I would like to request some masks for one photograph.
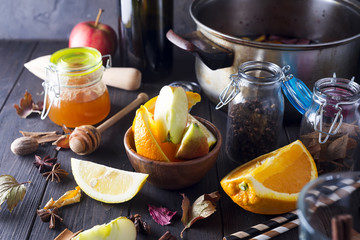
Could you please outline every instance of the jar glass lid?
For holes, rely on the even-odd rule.
[[[52,54],[50,60],[50,67],[54,69],[55,71],[63,73],[73,73],[82,75],[83,74],[88,74],[99,69],[102,65],[102,58],[101,54],[97,49],[88,47],[78,47],[76,48],[68,48],[62,49]]]
[[[309,89],[301,80],[296,78],[292,76],[291,78],[284,79],[282,83],[282,89],[284,94],[293,106],[303,115],[310,106],[312,97],[312,93]]]

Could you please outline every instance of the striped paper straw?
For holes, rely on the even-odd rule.
[[[299,226],[299,219],[295,219],[295,220],[289,222],[284,224],[285,225],[280,226],[269,231],[259,235],[255,237],[250,239],[251,240],[267,240],[279,235],[288,231],[294,228]]]
[[[223,240],[237,240],[241,239],[245,240],[258,235],[267,230],[278,227],[287,222],[292,220],[297,219],[297,210],[292,211],[281,216],[276,217],[266,221],[265,222],[251,227],[243,231],[240,231],[232,234],[223,238]]]
[[[325,206],[328,206],[337,201],[349,195],[357,189],[360,188],[360,180],[354,181],[356,180],[350,179],[344,179],[335,185],[324,186],[319,190],[310,190],[305,198],[305,201],[308,202],[313,203],[313,207],[308,211],[314,212],[317,208]],[[321,193],[322,195],[319,194]]]

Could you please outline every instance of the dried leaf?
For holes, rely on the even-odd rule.
[[[25,118],[31,114],[31,113],[35,112],[40,114],[43,108],[43,102],[39,101],[39,102],[35,104],[32,99],[32,95],[27,91],[26,90],[24,96],[21,100],[20,98],[20,106],[16,104],[14,104],[14,108],[16,109],[17,113],[21,118]]]
[[[183,198],[182,205],[183,214],[181,220],[185,227],[184,228],[180,233],[180,237],[183,238],[183,232],[198,220],[200,220],[208,217],[213,214],[216,210],[216,202],[220,199],[220,195],[218,191],[208,194],[201,195],[193,204],[194,205],[190,206],[190,202],[188,198],[183,194],[182,193]]]
[[[151,216],[154,220],[154,221],[163,226],[166,225],[171,224],[170,219],[171,221],[172,217],[176,214],[176,211],[174,212],[171,211],[166,208],[162,207],[157,207],[150,205],[148,205],[148,209]]]
[[[69,139],[70,135],[64,135],[60,137],[54,142],[53,143],[52,145],[56,145],[58,149],[59,148],[70,148],[69,143]]]
[[[344,159],[346,156],[347,149],[348,135],[345,135],[336,139],[328,145],[327,149],[328,161],[339,159]]]
[[[19,201],[23,200],[24,197],[26,192],[26,188],[25,183],[30,183],[28,182],[22,183],[18,183],[14,177],[10,175],[1,175],[0,178],[0,208],[1,210],[1,206],[6,200],[7,202],[7,207],[10,212],[15,208]]]
[[[66,148],[66,149],[70,148],[69,143],[69,139],[72,132],[73,131],[69,129],[64,125],[63,124],[62,128],[65,134],[65,135],[62,136],[52,144],[57,146],[57,150],[60,150],[60,148]]]
[[[70,190],[63,194],[58,200],[54,201],[53,198],[50,199],[45,206],[44,209],[60,208],[60,207],[75,203],[80,202],[81,195],[81,191],[79,186],[77,186],[74,190]]]

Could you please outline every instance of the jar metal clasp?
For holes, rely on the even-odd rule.
[[[339,105],[340,104],[336,104],[334,107],[337,111],[330,127],[328,131],[323,131],[323,123],[324,107],[326,106],[326,102],[325,104],[321,104],[319,109],[315,117],[315,123],[314,130],[318,132],[319,132],[319,136],[318,140],[320,144],[325,144],[328,139],[331,135],[335,135],[338,131],[339,130],[343,120],[342,109]],[[326,135],[324,139],[322,139],[322,134]],[[338,123],[336,127],[335,128],[336,123]]]
[[[342,124],[343,120],[342,109],[339,105],[344,105],[348,104],[352,105],[357,101],[355,100],[356,101],[344,102],[338,102],[334,107],[335,111],[336,109],[337,111],[329,129],[327,132],[323,130],[323,116],[325,111],[324,108],[327,104],[326,102],[320,105],[320,107],[315,117],[315,123],[314,130],[318,132],[319,132],[319,136],[318,141],[321,145],[322,144],[326,143],[329,137],[335,135],[339,130]],[[336,82],[336,74],[334,73],[333,75],[332,82]],[[355,80],[355,77],[352,77],[349,84]],[[322,138],[322,134],[325,134],[326,136],[323,140]],[[337,122],[337,126],[335,128],[335,126]]]
[[[55,99],[60,97],[60,82],[59,75],[56,70],[55,70],[50,67],[46,67],[46,76],[45,80],[42,84],[42,85],[44,89],[44,106],[41,115],[41,120],[44,120],[47,116]],[[57,80],[55,84],[50,81],[50,74],[54,74],[56,76],[56,80]],[[48,98],[51,98],[48,107],[45,106],[48,104],[46,104],[49,99]],[[52,96],[50,97],[49,97],[49,93],[54,93],[50,95]]]
[[[240,91],[238,84],[239,78],[237,74],[233,74],[231,75],[230,76],[230,82],[220,94],[219,97],[220,102],[216,105],[215,109],[217,110],[226,105],[233,100]]]
[[[220,94],[219,97],[219,102],[216,106],[215,109],[217,110],[221,108],[226,105],[234,99],[240,91],[240,89],[238,85],[240,78],[238,74],[233,74],[228,78],[230,78],[230,82],[229,83],[223,90]],[[293,74],[285,75],[290,69],[290,67],[291,66],[287,65],[281,68],[282,75],[281,78],[283,82],[285,82],[293,78]]]

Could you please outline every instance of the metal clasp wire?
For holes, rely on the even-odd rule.
[[[45,80],[42,84],[43,87],[45,91],[44,92],[44,100],[43,107],[41,115],[41,120],[44,120],[47,116],[55,99],[60,97],[60,81],[58,72],[50,67],[51,68],[46,67],[46,75]],[[49,71],[53,72],[50,74],[55,74],[57,78],[57,84],[51,84],[51,82],[49,76]],[[50,103],[47,109],[46,108],[46,104],[49,92],[53,92],[54,94],[50,101]]]
[[[326,104],[321,104],[320,109],[319,107],[318,113],[315,117],[315,124],[314,129],[319,132],[319,138],[318,140],[320,144],[322,144],[326,143],[326,142],[331,135],[335,135],[338,131],[339,130],[343,120],[343,116],[341,113],[343,108],[339,107],[339,103],[335,105],[335,109],[339,109],[338,110],[332,123],[330,127],[328,132],[324,132],[323,129],[323,118],[324,108]],[[322,134],[325,134],[326,136],[322,141]],[[337,127],[333,130],[337,121],[338,123]],[[319,123],[320,129],[317,128],[318,123]],[[320,116],[320,120],[319,118]],[[339,118],[339,122],[338,121]]]
[[[349,104],[349,105],[353,104],[357,102],[357,100],[353,100],[355,101],[347,102],[339,102],[333,107],[339,111],[337,112],[328,132],[324,132],[323,129],[323,117],[324,107],[326,106],[326,102],[325,104],[321,104],[320,108],[317,113],[315,117],[315,123],[314,130],[319,132],[319,143],[322,144],[326,143],[326,142],[331,135],[335,135],[337,133],[341,126],[343,121],[342,108],[338,105],[344,105]],[[338,125],[333,132],[333,129],[337,121],[338,121],[339,116],[340,117]],[[332,81],[335,82],[336,80],[336,73],[333,73],[333,77]],[[348,84],[351,84],[355,79],[354,75]],[[322,134],[326,134],[326,136],[323,141],[322,139]],[[317,128],[317,124],[319,121],[320,129]],[[319,116],[321,118],[318,120]]]
[[[230,82],[220,94],[219,97],[220,102],[216,105],[215,109],[217,110],[226,105],[236,97],[236,96],[240,91],[238,84],[239,78],[237,74],[234,74],[230,75]]]
[[[112,59],[110,54],[106,54],[108,55],[103,55],[102,58],[105,59],[103,58],[108,58],[106,62],[105,69],[107,69],[111,67],[112,65]]]

